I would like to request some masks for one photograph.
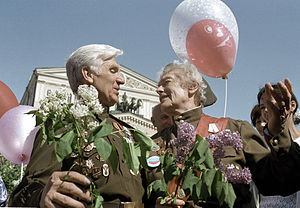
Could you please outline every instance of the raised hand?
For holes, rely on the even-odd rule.
[[[267,106],[269,114],[269,116],[268,121],[269,119],[268,127],[271,134],[275,136],[279,134],[281,132],[285,125],[288,117],[292,116],[291,99],[293,93],[292,86],[292,85],[289,79],[285,79],[284,82],[285,83],[279,82],[277,84],[279,90],[275,90],[271,85],[272,84],[268,83],[265,85],[265,89],[267,101]]]

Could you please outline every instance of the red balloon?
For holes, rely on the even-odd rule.
[[[188,56],[190,60],[197,68],[200,72],[208,76],[215,78],[223,77],[229,73],[232,69],[234,65],[235,61],[236,53],[236,45],[232,35],[228,29],[221,23],[214,20],[207,19],[196,22],[190,29],[187,36],[186,41],[186,47]]]
[[[9,110],[19,105],[18,101],[15,95],[14,94],[7,85],[5,85],[1,80],[0,82],[0,117]]]

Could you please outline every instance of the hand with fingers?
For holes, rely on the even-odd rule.
[[[90,202],[90,195],[89,188],[90,182],[88,178],[81,174],[77,172],[71,171],[62,171],[60,172],[53,172],[48,181],[43,191],[40,202],[40,207],[47,207],[51,208],[60,207],[72,207],[76,208],[85,207],[83,201]],[[79,187],[87,187],[83,190]],[[75,199],[75,197],[79,199],[79,201]]]
[[[266,108],[267,107],[269,114],[268,124],[268,128],[271,134],[274,136],[278,135],[283,129],[286,124],[288,117],[292,116],[293,112],[292,113],[291,103],[292,93],[293,95],[292,85],[289,79],[285,79],[283,84],[282,82],[277,82],[277,90],[275,90],[269,82],[265,85],[267,104]]]

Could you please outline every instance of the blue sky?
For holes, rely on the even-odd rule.
[[[94,43],[107,43],[124,50],[124,55],[118,58],[119,63],[128,67],[156,81],[156,74],[163,66],[177,58],[171,46],[169,39],[169,25],[170,19],[176,7],[180,4],[182,0],[51,0],[0,0],[0,38],[1,42],[0,53],[0,80],[10,87],[20,102],[33,70],[37,67],[63,67],[67,58],[72,51],[83,45]],[[256,101],[256,94],[266,81],[275,82],[289,76],[293,84],[296,96],[300,89],[299,77],[300,73],[300,25],[299,0],[224,0],[234,13],[239,26],[239,45],[235,66],[229,76],[228,85],[228,95],[227,116],[238,119],[249,120],[249,114]],[[225,86],[224,80],[211,78],[204,76],[208,81],[218,97],[218,103],[204,110],[208,114],[219,117],[223,115]]]

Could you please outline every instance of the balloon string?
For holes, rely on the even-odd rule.
[[[228,79],[225,79],[225,96],[224,109],[224,113],[223,117],[227,116],[226,115],[227,103],[227,99],[228,85]]]
[[[23,177],[23,161],[21,164],[21,170],[20,183]]]

